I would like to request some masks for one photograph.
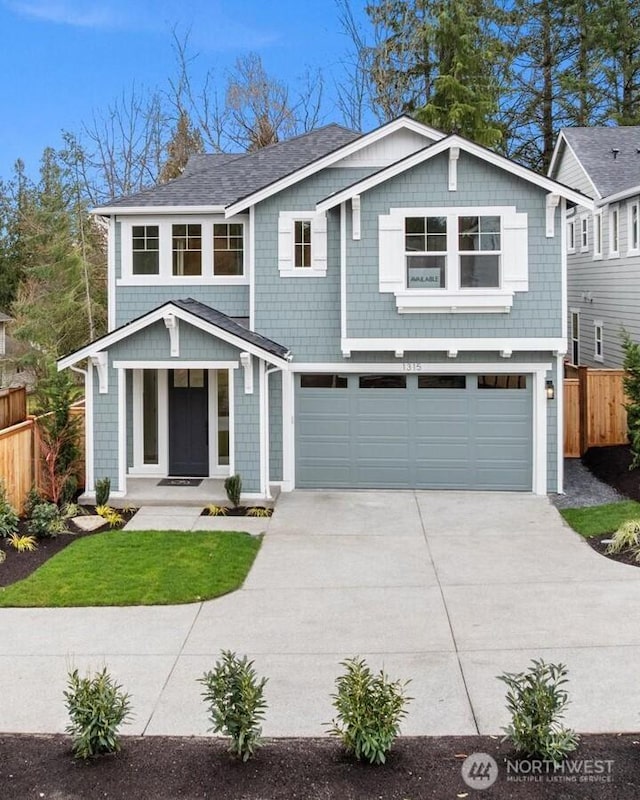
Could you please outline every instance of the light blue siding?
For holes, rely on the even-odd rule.
[[[192,298],[204,303],[232,317],[249,317],[249,287],[244,285],[238,286],[188,286],[184,285],[168,286],[121,286],[117,288],[116,317],[116,328],[172,300]]]

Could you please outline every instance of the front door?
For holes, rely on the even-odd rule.
[[[208,380],[207,371],[203,369],[176,369],[169,372],[169,475],[174,476],[204,477],[209,475],[208,416],[209,409],[208,396]]]

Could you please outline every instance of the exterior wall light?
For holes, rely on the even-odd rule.
[[[546,392],[546,396],[548,400],[553,400],[555,397],[555,389],[554,384],[552,380],[546,380],[545,386]]]

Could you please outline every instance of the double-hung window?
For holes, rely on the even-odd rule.
[[[601,211],[594,213],[593,220],[593,259],[601,259],[603,250],[602,245],[602,212]]]
[[[278,268],[281,277],[324,277],[327,271],[327,214],[310,211],[280,211],[278,219]]]
[[[405,221],[405,244],[407,268],[407,288],[412,289],[446,288],[447,282],[446,276],[447,258],[447,217],[407,217]]]
[[[581,252],[586,252],[589,248],[588,240],[589,224],[589,218],[586,216],[582,216],[580,219],[580,242]]]
[[[215,223],[213,227],[213,275],[218,276],[239,276],[243,274],[244,262],[244,237],[242,224]]]
[[[155,275],[159,274],[160,265],[159,256],[159,225],[136,225],[131,228],[132,240],[132,253],[131,266],[133,275]]]
[[[501,245],[500,216],[465,216],[458,218],[458,237],[460,284],[461,288],[498,288],[500,284],[500,267]]]
[[[567,222],[567,251],[570,253],[574,253],[576,248],[576,243],[575,239],[576,233],[576,224],[575,219],[572,219]]]
[[[172,272],[174,276],[200,276],[202,272],[202,224],[172,224]]]
[[[638,254],[640,250],[640,201],[636,199],[628,204],[627,246],[627,253],[630,255]]]
[[[619,257],[619,208],[616,206],[609,211],[609,257]]]
[[[311,220],[294,220],[294,268],[311,268],[312,243],[311,240]]]

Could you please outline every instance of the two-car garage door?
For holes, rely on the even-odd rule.
[[[304,488],[412,488],[532,490],[532,376],[523,374],[465,375],[402,374],[354,375],[302,374],[296,375],[296,486]]]

